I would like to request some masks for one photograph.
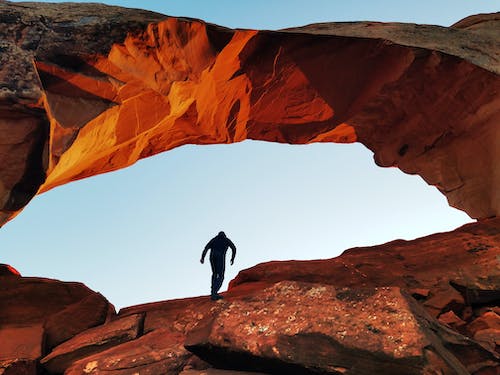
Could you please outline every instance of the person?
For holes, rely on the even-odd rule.
[[[210,261],[212,270],[211,289],[211,300],[218,300],[223,298],[218,293],[218,292],[222,285],[224,279],[225,267],[225,259],[227,250],[230,246],[232,253],[230,264],[233,265],[236,253],[236,248],[233,242],[227,237],[223,231],[222,231],[207,243],[202,253],[200,261],[203,264],[207,252],[210,248]]]

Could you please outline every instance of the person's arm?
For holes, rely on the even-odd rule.
[[[205,247],[203,251],[200,259],[200,263],[204,264],[204,259],[206,255],[207,252],[211,246],[211,242],[213,241],[209,241],[209,242]]]
[[[230,248],[231,246],[232,254],[230,264],[233,265],[236,254],[236,247],[232,241],[228,239],[229,243]]]

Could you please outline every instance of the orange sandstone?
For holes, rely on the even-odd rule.
[[[0,34],[5,41],[0,77],[5,83],[0,99],[0,158],[3,162],[0,178],[1,223],[9,220],[36,194],[68,182],[128,166],[140,159],[186,144],[231,143],[249,139],[298,144],[317,142],[361,142],[373,151],[376,164],[383,166],[396,166],[406,173],[418,174],[446,195],[450,204],[477,218],[496,216],[500,209],[500,171],[497,166],[500,158],[500,111],[498,65],[499,47],[494,39],[500,23],[495,15],[476,16],[451,28],[405,24],[387,24],[368,22],[312,25],[278,32],[228,29],[190,19],[169,17],[153,13],[99,5],[1,3]]]

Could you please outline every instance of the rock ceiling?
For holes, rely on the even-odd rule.
[[[0,67],[0,224],[10,220],[37,194],[71,181],[129,166],[138,160],[186,144],[232,143],[248,139],[297,144],[317,142],[360,142],[373,151],[375,161],[379,166],[396,167],[407,173],[416,174],[445,194],[450,204],[477,218],[496,216],[500,209],[500,148],[499,49],[497,41],[500,22],[497,14],[470,17],[449,28],[408,24],[386,24],[370,22],[317,24],[278,32],[228,29],[196,20],[170,17],[148,12],[101,5],[21,3],[1,2],[0,7],[1,62]]]

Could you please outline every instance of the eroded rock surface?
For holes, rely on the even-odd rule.
[[[170,17],[143,11],[93,4],[0,3],[0,225],[15,216],[36,193],[82,178],[128,166],[139,159],[186,144],[228,143],[251,139],[297,144],[315,142],[361,142],[372,150],[379,166],[396,166],[408,173],[417,173],[446,195],[451,204],[478,218],[496,217],[500,209],[500,127],[498,14],[468,17],[449,28],[368,22],[312,25],[277,32],[227,29],[196,20]],[[386,373],[430,373],[486,375],[499,373],[500,220],[491,218],[461,228],[412,241],[396,241],[376,247],[351,249],[333,260],[266,263],[240,273],[221,302],[213,302],[206,297],[160,302],[123,309],[117,317],[107,299],[78,283],[21,277],[14,269],[0,264],[0,374],[25,374],[204,374],[242,373],[246,371],[347,374]],[[351,363],[355,355],[362,359]]]
[[[336,259],[301,262],[272,262],[241,271],[221,301],[213,302],[208,296],[152,303],[124,308],[116,315],[110,314],[88,329],[80,328],[95,316],[96,305],[89,296],[100,296],[77,284],[9,276],[0,278],[0,329],[0,368],[43,369],[51,374],[180,374],[222,374],[226,371],[240,372],[321,374],[465,374],[484,375],[495,374],[499,371],[500,314],[498,294],[500,290],[500,227],[496,218],[466,225],[451,232],[438,234],[410,241],[394,241],[377,247],[349,249]],[[83,330],[55,346],[47,346],[45,338],[67,336],[67,327],[46,324],[63,311],[61,322]],[[26,338],[21,355],[15,342],[1,348],[6,337]],[[66,314],[77,306],[82,308],[71,321]],[[41,304],[48,296],[58,301],[63,305]]]
[[[52,373],[63,373],[72,363],[96,353],[103,351],[107,349],[135,339],[143,333],[143,315],[132,315],[118,319],[85,331],[64,342],[52,350],[49,355],[42,359],[41,362],[48,371]]]
[[[337,289],[331,286],[290,281],[282,281],[267,289],[238,300],[231,301],[214,317],[209,319],[187,335],[186,348],[218,368],[261,371],[274,374],[413,374],[441,373],[446,374],[467,374],[478,371],[495,371],[499,357],[468,339],[440,325],[425,312],[413,298],[392,287],[364,289],[344,288]],[[461,357],[462,353],[467,351],[475,356]]]
[[[0,276],[0,360],[18,362],[22,360],[21,364],[9,364],[9,367],[18,366],[30,368],[31,361],[38,360],[60,343],[89,328],[102,324],[114,314],[114,307],[101,295],[92,291],[80,283],[66,283],[55,280],[34,278]]]
[[[374,152],[377,165],[398,167],[405,172],[419,174],[446,195],[450,203],[474,217],[496,216],[500,209],[500,172],[496,167],[500,158],[498,35],[499,23],[497,15],[481,15],[448,28],[429,26],[364,22],[313,25],[279,32],[227,29],[190,19],[174,18],[148,12],[91,4],[53,4],[0,2],[0,33],[2,37],[0,115],[0,161],[0,202],[3,223],[14,216],[34,194],[71,181],[128,166],[139,159],[185,144],[230,143],[250,139],[298,144],[314,142],[362,142]]]
[[[270,284],[284,280],[306,281],[355,288],[364,287],[397,286],[407,290],[422,302],[434,317],[452,309],[460,317],[470,319],[470,313],[466,306],[479,306],[499,302],[500,278],[500,267],[498,261],[500,253],[500,218],[495,218],[465,225],[452,232],[439,233],[409,241],[398,240],[377,246],[346,250],[340,257],[324,260],[274,262],[264,263],[243,271],[230,283],[229,292],[238,293],[238,289],[251,289],[254,282],[260,289],[263,283]]]

